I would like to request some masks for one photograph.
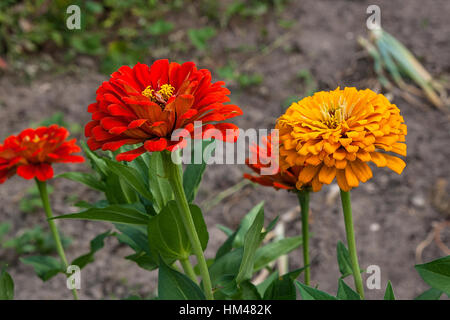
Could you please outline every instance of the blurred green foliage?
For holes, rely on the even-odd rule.
[[[15,69],[22,69],[24,57],[32,57],[42,53],[47,54],[40,57],[41,68],[49,57],[63,65],[72,62],[75,57],[85,55],[97,58],[100,71],[110,73],[125,64],[132,65],[149,57],[158,58],[168,52],[175,54],[191,49],[200,52],[208,48],[208,43],[218,32],[217,27],[225,27],[233,16],[250,17],[258,17],[267,13],[280,11],[288,0],[239,0],[223,2],[219,0],[130,0],[124,1],[103,0],[0,0],[0,57],[6,57],[9,64]],[[81,30],[69,30],[66,25],[66,20],[73,14],[65,12],[70,5],[79,5],[81,12]],[[180,17],[193,17],[186,30],[181,27]],[[173,40],[169,39],[172,33],[177,33]]]
[[[42,51],[49,52],[58,52],[62,57],[63,61],[69,61],[79,54],[98,57],[100,62],[100,69],[107,73],[114,71],[119,65],[132,64],[149,54],[150,47],[161,41],[160,37],[164,36],[174,29],[174,25],[162,19],[167,11],[176,10],[182,7],[183,1],[134,0],[120,1],[107,0],[99,1],[88,0],[84,1],[76,0],[1,0],[0,5],[0,55],[7,55],[9,62],[23,55],[28,55]],[[81,30],[69,30],[66,26],[66,19],[71,15],[65,12],[70,5],[78,5],[81,10]]]
[[[236,62],[231,60],[228,64],[218,69],[217,71],[220,78],[233,82],[243,88],[245,88],[253,86],[257,86],[263,82],[263,75],[256,73],[248,73],[240,71]]]
[[[25,196],[20,200],[19,205],[20,210],[25,213],[29,213],[33,212],[37,209],[42,208],[42,202],[38,188],[34,185],[34,186],[27,189],[26,192]],[[55,190],[49,184],[48,189],[48,193],[50,194]]]
[[[0,226],[0,233],[1,247],[5,249],[11,249],[15,250],[17,254],[26,254],[33,253],[46,254],[56,252],[56,246],[50,232],[44,231],[39,225],[31,229],[26,229],[16,236],[5,240],[3,240],[6,234],[11,230],[11,223],[2,223]],[[63,236],[62,235],[61,240],[64,247],[68,247],[73,239]]]

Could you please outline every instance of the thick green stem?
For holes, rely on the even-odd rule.
[[[197,277],[191,264],[188,258],[184,259],[180,259],[180,262],[186,275],[192,280],[196,283],[197,283]]]
[[[310,198],[308,190],[303,190],[298,192],[298,197],[301,209],[302,233],[302,241],[303,257],[304,265],[306,268],[304,271],[304,281],[306,285],[310,285],[310,268],[309,263],[310,265],[309,252],[309,198]]]
[[[340,192],[341,196],[341,200],[343,209],[345,225],[348,248],[350,256],[355,285],[357,291],[362,298],[364,298],[364,290],[363,285],[357,254],[356,244],[354,232],[351,203],[350,196],[350,192],[341,190]]]
[[[172,189],[174,193],[175,198],[183,223],[184,224],[194,252],[196,256],[202,280],[206,298],[209,300],[213,300],[213,295],[211,282],[207,264],[204,256],[202,247],[195,226],[186,196],[183,187],[182,182],[181,169],[179,165],[173,163],[170,152],[164,151],[162,152],[165,171],[167,175]]]
[[[57,252],[59,256],[63,263],[65,270],[67,270],[68,266],[68,262],[65,255],[63,247],[57,227],[54,220],[50,220],[53,216],[51,207],[49,201],[48,193],[47,189],[47,185],[45,181],[43,182],[36,179],[36,183],[39,190],[45,212],[50,229],[56,245]],[[75,300],[78,300],[78,296],[75,288],[71,290]]]

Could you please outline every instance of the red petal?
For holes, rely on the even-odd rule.
[[[141,126],[149,120],[147,119],[136,119],[138,120],[134,120],[129,123],[128,128],[131,129],[137,128]]]
[[[166,148],[167,144],[167,140],[165,138],[161,138],[157,140],[147,140],[144,144],[145,149],[150,152],[162,151]]]
[[[119,161],[132,161],[146,151],[144,147],[142,146],[138,148],[133,150],[118,154],[116,157],[116,160]]]
[[[51,165],[46,163],[41,163],[41,164],[35,167],[36,178],[41,181],[45,181],[52,178],[54,173]]]
[[[22,177],[26,179],[31,179],[35,177],[36,175],[36,169],[34,165],[22,165],[17,168],[17,174]]]

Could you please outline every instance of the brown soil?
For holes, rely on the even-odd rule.
[[[305,89],[295,76],[300,69],[309,69],[322,90],[346,86],[379,89],[370,60],[356,43],[357,35],[366,36],[366,9],[369,4],[379,4],[382,11],[382,26],[414,52],[434,76],[449,78],[450,28],[448,22],[449,2],[443,0],[426,3],[420,0],[402,1],[328,1],[292,1],[280,16],[297,22],[288,32],[279,26],[275,14],[254,20],[236,19],[211,42],[210,54],[206,57],[194,58],[188,54],[169,58],[179,60],[193,60],[203,67],[213,69],[225,65],[230,57],[251,71],[263,74],[264,80],[260,86],[239,91],[235,84],[232,98],[245,112],[236,122],[242,128],[271,128],[282,111],[281,103],[289,96],[302,94]],[[352,192],[352,200],[358,249],[362,269],[372,265],[380,265],[382,276],[382,290],[367,290],[368,299],[382,298],[387,281],[391,279],[396,295],[402,299],[412,299],[427,288],[414,269],[417,247],[433,229],[434,223],[449,219],[449,213],[436,208],[443,207],[434,201],[438,181],[450,182],[449,158],[450,124],[448,115],[436,110],[425,100],[422,106],[414,106],[395,96],[393,102],[399,106],[408,126],[408,146],[407,167],[401,176],[382,168],[375,169],[374,178]],[[85,107],[95,99],[95,90],[107,77],[92,71],[92,61],[85,58],[79,60],[79,71],[60,75],[42,74],[28,83],[10,73],[0,78],[0,116],[3,124],[0,128],[1,139],[45,118],[57,111],[65,112],[65,121],[84,124],[90,119]],[[97,253],[95,262],[83,270],[81,299],[122,298],[134,293],[149,295],[155,291],[156,273],[142,270],[122,257],[131,253],[114,239],[108,239],[105,248]],[[313,236],[311,240],[312,280],[321,290],[336,293],[339,272],[336,262],[336,244],[338,240],[345,241],[344,225],[338,198],[334,186],[330,186],[312,196],[311,211]],[[261,200],[266,199],[265,212],[267,220],[287,212],[297,205],[296,198],[291,194],[266,188],[249,186],[205,214],[211,235],[207,255],[211,258],[225,237],[215,224],[222,224],[234,229],[244,214]],[[3,250],[0,254],[0,261],[9,262],[9,270],[15,281],[17,299],[70,299],[70,291],[66,289],[64,276],[58,276],[45,283],[35,276],[31,267],[23,265],[12,252]],[[45,227],[42,210],[29,214],[18,211],[18,203],[31,183],[15,178],[0,187],[0,221],[12,221],[15,233],[38,224]],[[199,195],[199,203],[241,180],[245,165],[216,165],[208,168]],[[63,232],[75,240],[67,252],[70,258],[88,251],[89,241],[97,234],[112,227],[107,224],[94,222],[62,221],[60,225]],[[55,190],[51,197],[56,214],[73,212],[77,209],[69,205],[68,196],[74,194],[81,198],[96,199],[99,195],[71,181],[57,179],[52,182]],[[426,261],[445,255],[433,241],[423,252],[422,259]],[[300,220],[298,216],[287,227],[287,236],[300,233]],[[56,168],[59,173],[68,170],[88,170],[87,165],[61,166]],[[290,255],[290,268],[302,266],[301,254]],[[196,20],[187,15],[173,18],[188,27]],[[244,47],[262,46],[270,48],[260,52],[237,50]],[[444,231],[441,240],[449,247],[450,234]],[[261,36],[261,27],[267,28],[267,36]],[[449,201],[446,191],[440,201]]]

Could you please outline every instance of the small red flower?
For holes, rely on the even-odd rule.
[[[280,170],[278,163],[278,159],[273,159],[273,147],[272,138],[270,135],[262,139],[264,140],[262,145],[254,145],[250,147],[251,156],[255,161],[251,161],[250,159],[246,159],[247,166],[253,170],[257,175],[244,174],[244,178],[264,186],[269,186],[277,189],[284,189],[289,190],[296,189],[296,184],[301,167],[297,166],[290,168],[284,172]],[[272,171],[272,174],[261,175],[262,168],[266,168],[268,172]],[[273,163],[275,160],[277,163]]]
[[[224,103],[229,102],[230,91],[223,86],[223,81],[211,83],[211,73],[205,69],[198,70],[193,62],[187,62],[181,65],[167,60],[157,60],[150,67],[144,64],[138,63],[132,68],[123,65],[118,71],[113,73],[109,81],[102,84],[97,91],[96,102],[88,106],[88,112],[92,113],[92,120],[85,126],[85,134],[88,138],[88,145],[93,150],[101,149],[114,151],[125,145],[140,144],[138,148],[118,155],[116,159],[120,161],[131,161],[146,151],[152,152],[166,150],[172,151],[177,147],[181,147],[182,137],[177,141],[171,141],[171,135],[177,129],[186,129],[189,134],[194,138],[194,121],[201,121],[203,134],[210,129],[217,129],[224,133],[224,140],[235,139],[237,127],[229,123],[216,123],[243,114],[239,106]]]
[[[45,181],[53,177],[53,169],[51,164],[61,162],[67,163],[84,162],[84,157],[71,154],[82,151],[75,143],[76,138],[66,142],[69,132],[65,128],[54,125],[47,127],[42,127],[35,129],[25,129],[17,136],[11,136],[5,139],[4,143],[0,145],[0,183],[4,183],[5,181],[16,173],[20,176],[26,179],[31,179],[35,177],[41,181]]]

